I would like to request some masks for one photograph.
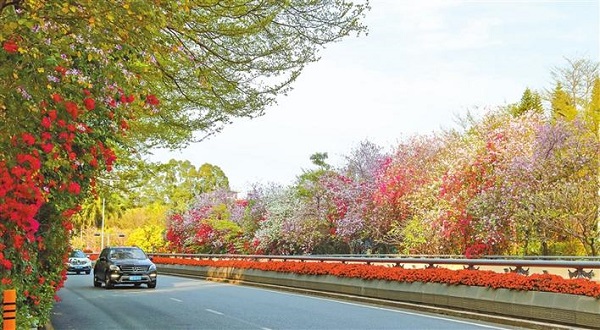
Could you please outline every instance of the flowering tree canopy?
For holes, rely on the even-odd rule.
[[[117,3],[91,0],[73,2],[55,1],[12,0],[0,2],[0,109],[0,290],[9,285],[18,289],[18,323],[24,327],[40,325],[48,318],[54,292],[64,280],[64,269],[60,269],[67,252],[71,218],[87,194],[94,191],[98,177],[113,169],[117,157],[138,157],[154,146],[178,147],[192,141],[197,130],[202,137],[217,132],[234,117],[256,117],[281,94],[287,91],[306,64],[318,59],[318,50],[326,44],[365,30],[360,21],[368,7],[345,1],[215,1],[211,2],[177,1],[121,1]]]

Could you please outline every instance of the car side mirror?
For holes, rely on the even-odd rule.
[[[153,261],[153,256],[149,256],[149,260],[152,261]]]

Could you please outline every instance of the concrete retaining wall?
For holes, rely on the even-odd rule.
[[[394,301],[428,305],[526,319],[590,328],[600,328],[600,300],[586,296],[530,291],[520,291],[458,285],[454,286],[434,283],[408,283],[378,280],[367,280],[329,276],[300,275],[296,274],[243,269],[202,267],[170,265],[157,265],[159,272],[207,278],[211,280],[235,282],[249,282],[358,296]]]

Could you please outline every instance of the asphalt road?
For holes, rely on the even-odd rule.
[[[62,300],[54,305],[51,322],[55,330],[70,329],[232,329],[437,329],[505,329],[501,326],[414,312],[322,298],[268,290],[251,287],[160,275],[156,290],[143,287],[124,286],[109,290],[93,287],[92,275],[74,275],[70,275],[64,286],[58,293]]]

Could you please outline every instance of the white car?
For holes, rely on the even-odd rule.
[[[73,250],[70,254],[67,265],[68,265],[67,272],[75,272],[78,274],[85,271],[85,274],[90,274],[92,267],[92,262],[84,252],[80,250]]]

